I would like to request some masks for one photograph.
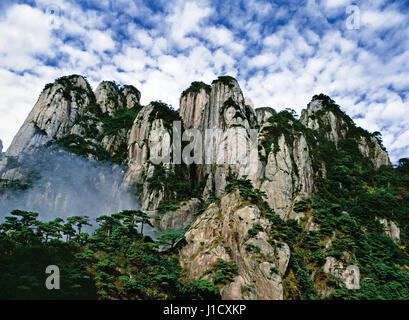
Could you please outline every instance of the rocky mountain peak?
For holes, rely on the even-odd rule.
[[[96,102],[99,106],[102,113],[106,113],[110,116],[112,116],[119,112],[123,111],[127,109],[132,109],[138,106],[139,108],[141,95],[140,91],[131,85],[127,85],[120,87],[113,81],[102,81],[97,87],[95,91]]]
[[[275,114],[276,112],[273,108],[269,107],[261,107],[263,108],[259,108],[255,109],[256,117],[257,117],[257,121],[260,127],[261,127],[266,124],[267,124],[269,118]]]
[[[96,102],[100,107],[102,112],[111,115],[120,110],[124,107],[123,102],[121,98],[120,91],[118,87],[115,82],[109,81],[102,81],[97,87],[95,91]]]
[[[183,120],[185,129],[195,128],[202,131],[203,145],[210,149],[206,151],[203,147],[203,155],[202,159],[205,159],[205,152],[211,151],[216,157],[223,156],[225,151],[219,147],[227,144],[231,146],[231,141],[236,141],[249,142],[250,138],[250,129],[257,128],[258,126],[256,115],[251,101],[245,99],[242,91],[236,79],[229,76],[220,76],[212,82],[211,86],[201,82],[193,82],[190,87],[183,92],[180,101],[180,114]],[[212,194],[220,195],[225,189],[227,172],[232,172],[239,175],[240,167],[228,165],[223,166],[207,165],[202,164],[196,166],[195,170],[197,179],[201,181],[207,176],[206,188],[204,192],[208,197]],[[220,144],[210,146],[210,140],[206,140],[206,129],[213,129],[223,131],[224,135],[219,142]],[[244,131],[238,131],[239,128],[244,128]],[[247,146],[241,149],[246,150]]]
[[[379,137],[355,125],[354,121],[329,97],[323,94],[314,96],[308,106],[301,112],[300,122],[310,129],[316,130],[325,136],[329,140],[333,142],[337,147],[340,139],[352,139],[356,141],[361,152],[365,157],[369,157],[373,164],[378,168],[382,165],[390,165],[391,163],[387,153]]]
[[[183,92],[180,101],[180,114],[184,122],[185,128],[198,128],[202,129],[209,128],[218,128],[224,130],[232,126],[241,125],[248,129],[257,126],[257,121],[253,107],[251,102],[246,101],[237,80],[229,76],[221,76],[212,82],[212,87],[202,82],[193,82],[191,86]]]
[[[194,128],[199,129],[203,129],[205,125],[204,116],[205,109],[209,108],[210,98],[210,94],[212,87],[202,82],[193,82],[190,87],[183,92],[180,99],[180,110],[179,112],[182,118],[186,129]]]
[[[126,85],[122,87],[121,87],[120,91],[125,100],[125,105],[126,109],[130,109],[135,108],[135,107],[140,105],[140,101],[141,95],[140,91],[133,86],[131,85]]]
[[[84,77],[77,75],[72,75],[57,79],[54,83],[46,85],[37,102],[13,140],[7,154],[9,156],[16,156],[23,152],[27,152],[47,143],[49,140],[61,138],[67,134],[77,119],[84,113],[85,107],[94,102],[95,99],[90,86]]]

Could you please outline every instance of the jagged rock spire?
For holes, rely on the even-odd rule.
[[[314,130],[320,131],[328,140],[334,142],[337,146],[340,139],[352,138],[357,141],[360,152],[366,157],[369,157],[377,169],[383,165],[392,165],[387,152],[375,135],[363,129],[356,126],[351,118],[341,110],[339,106],[329,97],[323,94],[313,96],[306,109],[302,110],[300,121],[307,127]]]
[[[67,134],[77,119],[83,114],[85,107],[94,101],[94,96],[88,83],[84,77],[77,75],[73,75],[57,79],[54,83],[46,85],[37,102],[13,140],[10,147],[7,152],[7,156],[16,156],[23,152],[29,152],[53,139],[57,139],[62,137]]]

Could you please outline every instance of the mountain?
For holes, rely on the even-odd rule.
[[[218,296],[224,299],[305,299],[344,298],[348,299],[409,298],[409,257],[407,252],[409,201],[409,161],[403,159],[393,168],[379,132],[371,133],[355,125],[352,119],[329,97],[323,94],[315,95],[298,118],[291,108],[278,112],[268,107],[254,109],[250,99],[244,95],[237,81],[229,76],[218,77],[210,85],[196,81],[180,95],[180,110],[176,111],[163,102],[154,101],[144,107],[140,103],[141,93],[133,86],[104,81],[93,92],[85,77],[73,75],[58,79],[45,87],[31,112],[0,161],[0,209],[4,217],[13,209],[36,211],[49,219],[83,213],[92,217],[123,211],[113,216],[108,234],[104,223],[95,233],[101,243],[114,242],[112,225],[120,226],[122,220],[129,227],[129,210],[139,209],[151,219],[152,227],[144,230],[160,242],[159,250],[140,245],[157,259],[169,259],[177,264],[167,271],[180,289],[180,296],[172,296],[165,287],[152,281],[140,290],[112,287],[97,292],[98,298],[153,298],[151,289],[162,292],[164,297],[204,298]],[[115,261],[130,268],[112,265],[111,282],[116,277],[132,279],[148,265],[136,267],[120,249]],[[127,245],[139,243],[142,238],[132,238],[127,234]],[[86,266],[98,277],[98,268],[91,267],[88,260]],[[4,238],[11,226],[2,224]],[[182,282],[195,289],[186,289]],[[86,247],[88,239],[81,244]]]

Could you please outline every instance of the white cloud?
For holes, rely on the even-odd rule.
[[[277,57],[273,54],[271,53],[265,53],[254,57],[249,60],[248,64],[250,67],[254,67],[261,68],[269,66],[273,64],[277,61]]]
[[[409,20],[407,14],[399,8],[399,4],[389,4],[382,0],[359,4],[361,15],[361,29],[349,31],[345,29],[345,14],[340,17],[342,7],[351,3],[343,0],[307,1],[307,7],[294,6],[291,1],[277,8],[269,1],[249,0],[241,6],[226,1],[218,3],[209,1],[179,0],[166,2],[159,13],[142,3],[124,8],[125,1],[121,0],[108,11],[110,1],[96,2],[98,10],[82,9],[79,2],[63,0],[37,0],[38,9],[25,5],[13,5],[0,15],[0,137],[8,145],[34,104],[44,84],[64,74],[78,73],[86,75],[94,88],[100,80],[111,80],[136,85],[142,92],[142,103],[146,104],[152,100],[163,100],[177,108],[180,94],[192,81],[199,80],[209,83],[219,75],[226,74],[237,76],[245,94],[252,99],[256,107],[269,105],[278,109],[292,107],[299,113],[314,95],[322,92],[328,94],[339,103],[348,114],[357,117],[356,122],[371,131],[382,131],[386,147],[390,149],[393,160],[409,154],[408,136],[409,120],[406,114],[409,110]],[[51,3],[61,7],[60,25],[50,28],[44,11]],[[124,11],[117,15],[116,9]]]
[[[9,10],[4,18],[0,22],[0,66],[18,71],[32,68],[37,62],[35,56],[40,54],[45,55],[52,56],[53,52],[51,49],[52,44],[50,30],[44,14],[39,10],[26,5],[15,5]]]
[[[265,38],[264,38],[263,42],[265,46],[276,48],[280,47],[282,41],[278,35],[276,34],[271,34],[271,35]]]
[[[361,18],[362,26],[366,26],[372,28],[372,29],[391,28],[402,23],[407,17],[400,13],[396,11],[391,10],[383,11],[370,11],[363,10],[361,13]]]
[[[327,8],[337,8],[342,6],[346,6],[350,4],[352,2],[349,0],[326,0],[324,2]]]
[[[203,7],[199,6],[197,2],[189,2],[183,3],[183,1],[179,1],[177,5],[173,8],[173,12],[165,19],[170,25],[170,36],[175,43],[183,49],[191,46],[195,44],[196,42],[194,38],[188,37],[189,34],[200,31],[200,22],[205,18],[211,14],[212,10],[207,7]]]
[[[107,31],[103,32],[98,30],[93,30],[88,33],[89,44],[89,49],[101,53],[105,51],[112,51],[115,47],[115,43]]]
[[[144,70],[147,65],[154,65],[154,60],[146,55],[145,51],[136,48],[128,47],[122,51],[125,52],[115,56],[113,59],[114,64],[120,69],[125,70],[129,72],[140,71]]]

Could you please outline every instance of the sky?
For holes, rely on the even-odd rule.
[[[370,131],[380,131],[393,163],[403,157],[409,157],[409,3],[405,1],[391,1],[307,0],[303,1],[281,0],[273,1],[251,0],[240,1],[148,0],[46,0],[18,1],[0,0],[0,136],[6,149],[38,98],[44,85],[63,75],[78,74],[86,76],[94,90],[101,80],[113,80],[120,84],[132,84],[142,92],[142,105],[160,99],[178,109],[180,93],[194,81],[210,82],[221,75],[230,75],[237,79],[246,97],[250,98],[256,108],[269,106],[279,110],[292,107],[299,114],[315,94],[324,93],[330,96],[357,124]]]

